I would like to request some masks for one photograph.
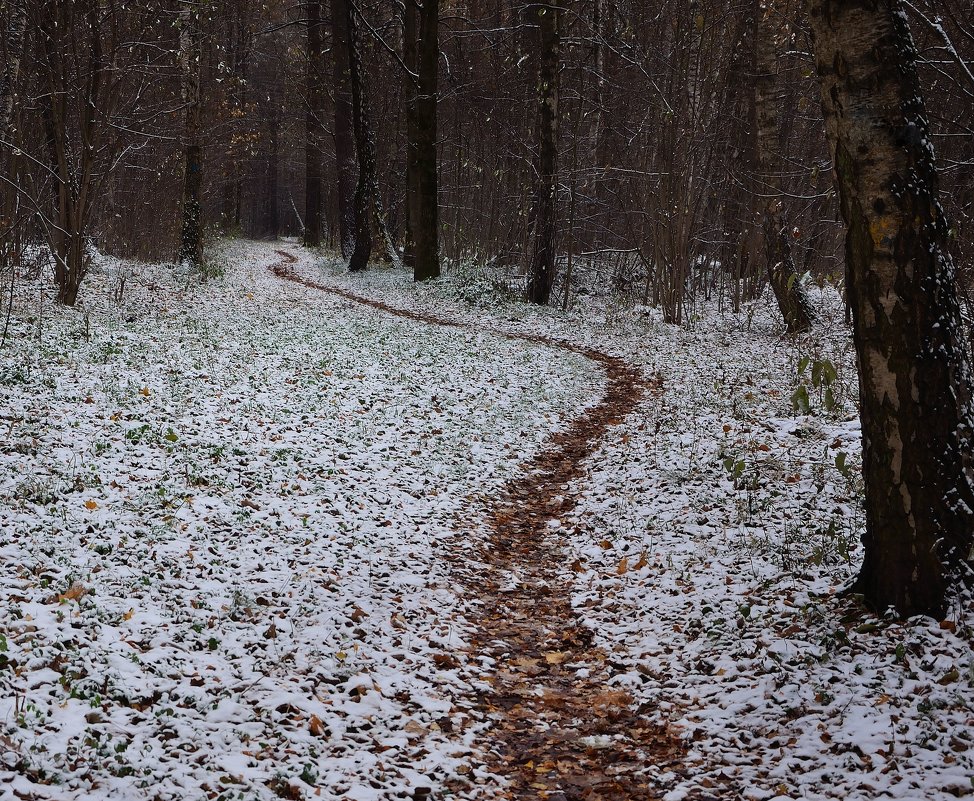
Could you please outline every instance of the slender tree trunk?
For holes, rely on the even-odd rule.
[[[437,161],[437,77],[439,57],[438,33],[439,15],[439,0],[424,0],[419,15],[419,39],[416,57],[418,72],[417,92],[413,104],[415,108],[410,117],[412,124],[409,139],[409,160],[413,165],[412,183],[409,187],[408,202],[408,215],[412,237],[414,281],[426,280],[440,276]]]
[[[916,66],[917,54],[901,0],[812,0],[810,11],[827,130],[847,232],[846,264],[859,372],[866,499],[865,558],[855,588],[877,612],[894,606],[900,615],[924,614],[943,615],[948,586],[958,577],[970,578],[974,524],[971,375],[962,336],[954,267],[947,253],[948,226],[940,207],[937,173]]]
[[[305,207],[305,246],[318,248],[322,240],[322,164],[321,143],[323,131],[324,95],[323,87],[324,73],[322,67],[321,0],[307,0],[308,27],[307,34],[307,100],[305,142],[306,172]]]
[[[280,204],[280,142],[281,110],[278,100],[274,98],[270,109],[269,126],[270,131],[267,167],[267,234],[270,239],[275,240],[279,238],[281,229]],[[272,84],[275,88],[279,86],[277,69],[274,69]]]
[[[335,99],[335,129],[334,134],[336,161],[339,245],[343,258],[350,258],[355,246],[356,218],[354,201],[358,176],[358,168],[354,132],[354,121],[349,53],[350,32],[349,28],[350,0],[332,0],[331,7],[332,31],[333,78]]]
[[[782,99],[778,77],[777,14],[773,0],[754,0],[756,4],[757,28],[755,39],[755,66],[754,91],[759,189],[766,201],[764,205],[764,238],[769,281],[790,334],[809,330],[812,322],[811,304],[795,270],[788,228],[782,216],[782,194],[780,158],[776,155],[779,149],[780,135],[779,105]]]
[[[0,75],[0,136],[5,140],[9,140],[10,126],[13,110],[15,90],[24,46],[27,19],[26,0],[17,0],[10,4],[5,46],[6,58],[3,71]]]
[[[200,93],[201,47],[202,41],[199,18],[195,3],[185,3],[180,12],[180,50],[185,111],[183,147],[184,151],[184,171],[181,238],[178,260],[197,268],[202,261],[202,211],[201,200],[203,169],[203,152],[201,132],[201,100]]]
[[[555,264],[557,240],[557,150],[558,124],[558,88],[560,49],[560,0],[554,0],[547,4],[537,4],[530,8],[539,32],[539,57],[537,94],[538,106],[537,126],[538,152],[536,165],[537,179],[537,195],[535,199],[533,251],[529,271],[528,298],[530,302],[543,305],[548,303],[555,275]]]
[[[365,269],[371,256],[372,242],[370,219],[370,194],[375,183],[374,176],[375,158],[369,130],[365,93],[364,77],[361,65],[360,42],[356,13],[352,3],[347,2],[347,46],[355,142],[358,159],[358,177],[354,194],[354,245],[349,258],[349,270],[360,271]]]
[[[407,69],[404,79],[404,92],[406,99],[406,128],[407,132],[406,157],[406,198],[405,233],[403,249],[403,262],[412,271],[415,267],[414,228],[417,223],[415,217],[416,206],[413,199],[419,195],[417,176],[417,141],[418,137],[417,106],[419,91],[419,68],[418,63],[419,17],[417,0],[404,0],[403,30],[404,34],[403,51],[403,60]]]

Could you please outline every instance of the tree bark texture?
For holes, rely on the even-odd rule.
[[[322,241],[322,157],[321,144],[323,133],[324,95],[324,83],[321,16],[321,0],[309,0],[306,5],[307,15],[307,99],[305,134],[306,184],[305,189],[305,246],[318,248]]]
[[[0,75],[0,135],[5,140],[9,140],[10,126],[13,109],[16,84],[23,52],[27,20],[26,0],[17,0],[10,4],[8,22],[5,38],[5,61],[3,71]]]
[[[202,206],[201,201],[203,174],[203,148],[202,143],[200,77],[202,58],[202,38],[198,13],[195,4],[185,4],[180,12],[180,52],[185,110],[183,149],[184,153],[184,171],[181,233],[178,260],[197,268],[202,261]]]
[[[361,64],[360,36],[354,7],[352,3],[344,0],[347,12],[346,21],[348,36],[346,43],[348,56],[353,125],[356,149],[358,156],[358,173],[353,202],[354,220],[354,242],[349,259],[349,269],[354,272],[364,270],[368,264],[372,248],[372,237],[370,221],[370,194],[374,185],[375,156],[370,134],[366,103],[364,77]]]
[[[439,0],[423,0],[418,16],[418,41],[411,45],[417,76],[408,100],[407,125],[408,130],[407,159],[407,205],[408,235],[414,279],[418,281],[440,276],[437,155],[437,81],[439,57],[438,31],[439,17]],[[411,0],[407,0],[406,20],[409,21]]]
[[[938,181],[916,66],[917,54],[901,0],[812,0],[810,13],[827,130],[847,233],[845,246],[847,277],[859,371],[866,499],[865,558],[855,587],[878,612],[894,606],[900,615],[943,615],[949,585],[960,576],[969,578],[974,521],[974,488],[972,484],[972,410],[970,365],[963,342],[954,267],[947,253],[948,226],[939,203]]]
[[[354,130],[349,45],[350,39],[349,0],[332,0],[331,6],[335,108],[334,138],[336,159],[339,243],[343,258],[350,258],[355,246],[356,217],[354,201],[358,179],[358,169]]]
[[[536,169],[537,191],[535,199],[534,238],[527,291],[529,302],[543,305],[548,303],[554,281],[557,240],[557,149],[559,113],[558,104],[558,88],[560,53],[560,0],[545,4],[535,4],[530,10],[538,29],[539,43],[537,98],[537,154]]]
[[[781,160],[778,156],[780,137],[779,109],[781,101],[777,39],[779,28],[777,11],[772,0],[755,0],[757,25],[755,40],[755,66],[754,91],[759,189],[765,200],[763,226],[768,278],[789,333],[800,333],[810,329],[812,322],[812,308],[794,265],[788,228],[782,214]]]
[[[416,119],[417,109],[418,81],[419,11],[416,0],[404,0],[403,25],[403,61],[406,68],[404,79],[405,111],[407,135],[406,170],[406,198],[405,231],[403,247],[403,262],[410,270],[414,270],[415,260],[413,229],[414,225],[412,197],[418,193],[417,184],[417,166],[414,147],[417,125]]]

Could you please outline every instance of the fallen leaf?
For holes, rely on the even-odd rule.
[[[322,721],[317,715],[312,715],[309,722],[309,729],[313,736],[320,737],[325,736],[326,729]]]
[[[87,592],[87,589],[80,582],[76,582],[64,593],[57,597],[59,602],[80,600]]]
[[[548,664],[553,665],[561,665],[569,656],[569,654],[565,652],[550,652],[545,654],[545,659]]]
[[[97,501],[93,500],[87,500],[84,504],[85,508],[89,510],[95,510],[99,508]]]
[[[627,573],[629,569],[628,564],[628,557],[623,557],[620,561],[616,570],[617,575],[623,575]]]

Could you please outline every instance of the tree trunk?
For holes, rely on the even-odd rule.
[[[15,89],[23,51],[27,19],[26,0],[17,0],[10,5],[5,45],[6,58],[3,71],[0,75],[0,136],[5,140],[9,140],[10,125],[13,109]]]
[[[755,0],[757,19],[755,42],[754,102],[755,108],[758,172],[761,195],[766,199],[764,206],[764,238],[769,282],[772,288],[789,333],[797,333],[809,330],[812,322],[811,305],[794,266],[788,228],[782,214],[781,160],[777,156],[780,138],[779,108],[781,95],[778,78],[777,13],[772,0]]]
[[[416,224],[414,219],[415,205],[412,198],[418,196],[416,146],[418,125],[416,120],[418,93],[418,57],[419,19],[417,0],[404,0],[403,25],[403,61],[406,68],[404,79],[404,92],[406,99],[406,188],[405,233],[403,247],[403,262],[410,270],[414,270],[415,258],[413,229]]]
[[[178,260],[196,268],[202,263],[202,216],[201,197],[203,170],[202,158],[200,76],[202,39],[198,14],[194,4],[186,3],[180,12],[180,51],[185,111],[183,147],[184,151],[184,171],[181,236]]]
[[[320,247],[322,239],[322,166],[321,141],[323,132],[324,94],[323,89],[324,73],[322,67],[321,0],[308,0],[307,5],[308,24],[307,37],[307,100],[305,142],[306,172],[305,205],[305,229],[304,242],[307,247]]]
[[[846,267],[860,380],[866,507],[865,558],[855,587],[879,613],[893,606],[901,616],[945,613],[947,588],[958,576],[969,577],[974,520],[971,377],[962,337],[954,267],[947,253],[948,226],[940,208],[938,181],[916,66],[917,55],[901,0],[812,0],[810,13],[827,130],[846,227]]]
[[[438,34],[439,12],[439,0],[423,0],[419,15],[418,44],[412,45],[416,65],[417,79],[409,99],[408,125],[407,186],[407,215],[414,281],[426,280],[440,276],[438,228],[437,131],[437,77],[439,58]],[[414,0],[407,0],[407,22],[409,17],[409,6]]]
[[[335,98],[335,129],[334,134],[336,161],[339,247],[343,258],[350,259],[355,245],[356,217],[354,201],[358,176],[358,166],[355,146],[349,48],[350,35],[349,26],[349,0],[332,0],[331,7],[332,29],[333,78]]]
[[[539,57],[537,94],[538,104],[537,128],[538,152],[536,165],[537,179],[537,192],[535,200],[533,251],[529,271],[528,298],[530,302],[543,305],[548,304],[554,280],[557,230],[557,148],[558,124],[558,90],[560,43],[560,0],[555,0],[551,3],[534,5],[531,10],[539,30]]]
[[[364,77],[361,65],[360,44],[358,26],[353,3],[343,0],[347,10],[347,46],[355,142],[358,159],[358,177],[354,194],[354,243],[349,260],[349,269],[354,272],[365,269],[371,256],[372,242],[370,219],[370,194],[374,185],[375,156],[369,130],[365,93]]]

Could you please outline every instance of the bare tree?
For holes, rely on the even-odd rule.
[[[555,276],[557,237],[557,167],[558,147],[560,44],[560,23],[561,11],[560,0],[542,4],[533,4],[528,10],[538,30],[537,125],[536,189],[534,201],[534,240],[529,270],[528,299],[534,304],[548,304]]]
[[[424,0],[417,10],[416,0],[405,0],[404,27],[404,52],[407,69],[407,232],[406,236],[407,262],[412,266],[415,281],[426,280],[440,275],[437,140],[437,80],[439,57],[438,31],[439,25],[439,0]]]
[[[812,325],[812,307],[794,265],[789,227],[783,216],[780,147],[781,135],[779,117],[781,94],[779,83],[778,49],[779,13],[773,0],[755,0],[756,14],[754,101],[755,110],[758,177],[761,195],[764,199],[764,241],[769,281],[789,333],[806,332]]]
[[[184,174],[182,208],[182,223],[178,260],[197,268],[202,263],[202,209],[201,198],[203,183],[203,148],[201,124],[202,107],[201,98],[202,36],[199,6],[194,2],[184,2],[180,10],[180,65],[182,73],[182,97],[185,109],[183,141]]]
[[[959,575],[969,579],[974,520],[974,483],[972,479],[972,425],[974,421],[969,360],[963,346],[954,267],[947,253],[948,226],[940,206],[937,174],[917,67],[917,53],[901,0],[877,0],[868,4],[846,0],[813,0],[810,12],[825,117],[845,223],[847,274],[860,379],[866,510],[865,559],[855,587],[879,612],[893,606],[903,616],[919,614],[943,615],[947,588]]]
[[[307,24],[306,44],[307,48],[307,107],[305,115],[305,233],[304,240],[307,247],[318,247],[322,240],[322,161],[321,144],[323,136],[324,86],[321,10],[321,0],[306,0]]]
[[[350,15],[349,0],[332,0],[331,6],[334,101],[334,134],[338,207],[338,231],[340,252],[345,259],[350,258],[354,249],[357,226],[355,203],[356,186],[358,182],[358,167],[356,156],[349,48],[350,36]]]

